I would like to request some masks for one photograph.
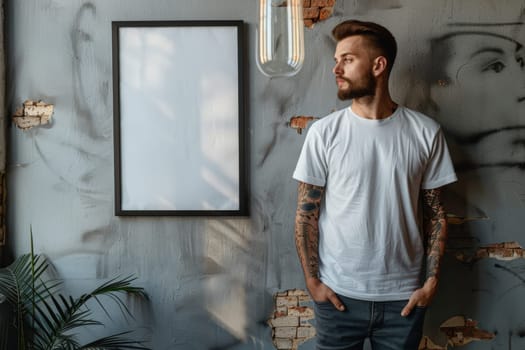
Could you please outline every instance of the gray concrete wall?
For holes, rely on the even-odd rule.
[[[268,79],[256,70],[255,57],[256,0],[147,0],[12,0],[6,7],[8,50],[8,105],[12,111],[27,99],[41,99],[56,106],[52,124],[23,131],[11,126],[9,130],[8,198],[9,206],[9,242],[16,255],[29,251],[29,229],[32,225],[37,250],[49,256],[73,290],[116,275],[136,274],[152,299],[146,311],[136,307],[140,332],[150,336],[153,349],[273,349],[270,330],[266,324],[273,307],[274,292],[304,287],[293,241],[296,183],[290,178],[304,137],[285,125],[292,115],[322,116],[347,104],[338,101],[332,72],[334,45],[329,36],[332,26],[349,17],[380,22],[391,29],[399,41],[399,54],[391,84],[396,101],[426,112],[444,124],[458,170],[460,182],[452,187],[447,203],[459,224],[452,228],[440,292],[428,314],[425,334],[443,346],[448,339],[438,328],[443,321],[460,314],[478,321],[479,329],[496,334],[495,340],[471,342],[464,349],[516,349],[525,347],[525,306],[521,301],[525,288],[525,261],[521,256],[512,260],[496,260],[505,253],[522,254],[518,247],[505,245],[502,250],[482,248],[490,244],[515,241],[524,244],[522,219],[525,213],[525,122],[523,60],[523,0],[450,0],[428,1],[412,0],[338,1],[332,17],[305,31],[306,59],[302,72],[291,78]],[[251,217],[247,218],[115,217],[113,193],[113,133],[111,39],[111,20],[186,20],[190,19],[233,19],[246,21],[247,93],[250,147],[249,157]],[[469,258],[479,252],[479,261]],[[300,348],[312,348],[311,341]],[[493,257],[482,257],[490,251]]]

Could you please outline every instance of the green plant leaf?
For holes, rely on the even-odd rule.
[[[46,280],[49,264],[45,256],[34,254],[33,240],[31,232],[31,252],[16,259],[11,265],[0,269],[0,296],[12,307],[15,317],[13,324],[17,334],[18,350],[30,349],[35,350],[120,349],[150,349],[143,346],[142,342],[125,339],[131,333],[125,332],[102,338],[81,347],[76,340],[74,330],[86,327],[104,325],[99,321],[93,318],[90,308],[91,300],[97,305],[111,318],[104,304],[104,300],[110,300],[118,306],[124,316],[133,317],[125,302],[120,298],[124,295],[131,295],[147,300],[147,295],[143,288],[132,285],[136,279],[132,276],[113,278],[91,291],[76,298],[59,293],[62,282],[58,280]],[[7,328],[0,323],[0,350],[7,346]]]
[[[151,350],[150,348],[143,346],[143,342],[137,341],[130,341],[123,337],[130,334],[132,332],[124,332],[102,338],[80,347],[79,350],[119,350],[126,349],[147,350]]]

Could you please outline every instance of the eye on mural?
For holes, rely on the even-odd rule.
[[[525,170],[525,84],[524,49],[522,44],[516,36],[521,32],[522,22],[511,23],[471,24],[462,23],[451,24],[452,32],[431,40],[431,52],[430,99],[437,108],[434,114],[448,133],[450,142],[462,151],[456,153],[456,166],[458,171],[465,172],[484,168]]]

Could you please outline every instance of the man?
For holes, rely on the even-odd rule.
[[[308,133],[293,177],[299,181],[295,239],[307,286],[315,305],[318,349],[362,349],[365,339],[369,337],[373,350],[416,350],[421,337],[425,309],[436,292],[439,270],[447,232],[445,213],[440,200],[440,187],[457,180],[439,124],[422,114],[396,104],[390,97],[388,81],[397,51],[395,39],[389,31],[378,24],[351,20],[337,25],[332,33],[337,42],[334,71],[340,100],[352,99],[351,106],[331,114],[313,124]],[[423,233],[419,228],[419,198],[423,204]]]

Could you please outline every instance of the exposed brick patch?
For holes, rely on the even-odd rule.
[[[478,322],[463,316],[456,316],[447,320],[440,326],[440,330],[447,335],[449,344],[453,346],[461,346],[469,343],[473,341],[491,340],[495,338],[495,334],[478,328],[477,326]]]
[[[287,124],[290,128],[296,129],[298,134],[302,134],[302,130],[306,128],[309,122],[319,119],[319,118],[312,116],[292,116]]]
[[[478,259],[485,258],[493,258],[501,260],[511,260],[525,257],[525,251],[518,242],[503,242],[501,243],[496,243],[481,247],[478,250],[476,255]]]
[[[36,126],[48,124],[50,123],[51,117],[54,111],[54,106],[40,101],[26,100],[23,104],[23,106],[17,109],[12,117],[13,123],[21,129],[29,129]]]
[[[313,309],[304,304],[312,303],[312,301],[308,294],[302,290],[294,289],[274,294],[274,300],[275,306],[272,318],[267,322],[272,328],[272,336],[275,347],[280,350],[296,350],[300,344],[314,337],[316,333],[314,327],[310,322],[314,317]]]
[[[336,0],[303,0],[303,16],[305,27],[312,28],[317,22],[325,20],[332,16],[333,12],[333,8],[335,4]]]
[[[518,242],[503,242],[486,245],[479,247],[474,253],[470,253],[466,251],[460,251],[456,253],[456,258],[462,262],[471,263],[482,259],[491,258],[505,261],[525,258],[525,251]]]
[[[455,316],[450,318],[441,324],[440,331],[446,334],[448,343],[442,346],[434,344],[426,335],[422,340],[417,350],[446,350],[448,346],[455,347],[463,346],[474,341],[488,341],[493,340],[496,336],[495,334],[478,328],[478,322],[461,315],[459,316]]]

